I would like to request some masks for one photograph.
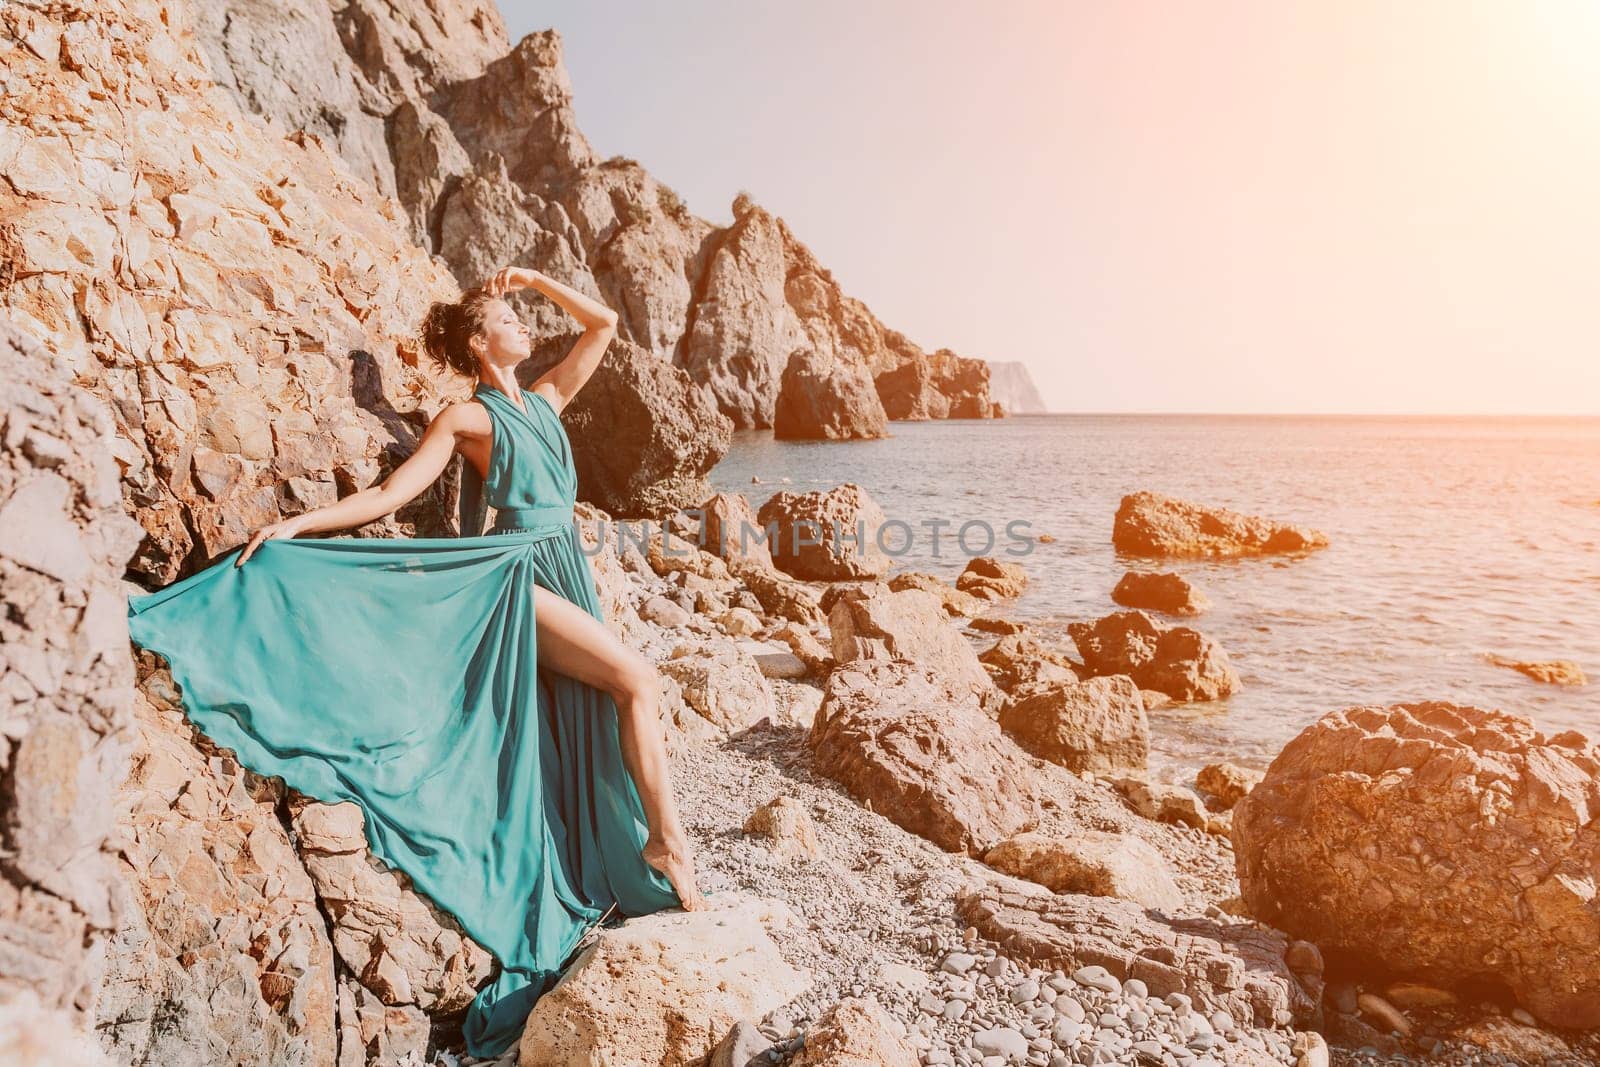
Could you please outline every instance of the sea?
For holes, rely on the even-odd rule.
[[[1524,715],[1548,735],[1574,728],[1600,741],[1600,418],[1043,414],[1004,418],[890,423],[891,436],[868,442],[775,441],[769,431],[741,431],[709,477],[717,490],[743,493],[757,507],[778,490],[805,491],[855,482],[885,511],[893,570],[925,570],[953,583],[971,555],[994,555],[1021,563],[1029,579],[1025,593],[994,608],[1075,654],[1065,626],[1120,609],[1109,596],[1128,569],[1177,571],[1201,588],[1213,605],[1203,616],[1163,621],[1198,628],[1222,644],[1243,681],[1226,700],[1169,706],[1150,713],[1153,774],[1182,781],[1202,765],[1224,759],[1261,769],[1303,728],[1331,710],[1399,702],[1452,701]],[[1153,561],[1119,557],[1110,540],[1120,498],[1143,489],[1320,529],[1331,547],[1299,557]],[[1539,683],[1488,661],[1489,652],[1521,659],[1572,659],[1591,679],[1581,688]]]

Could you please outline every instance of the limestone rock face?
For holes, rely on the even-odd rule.
[[[1537,1017],[1552,1025],[1577,1028],[1600,1026],[1600,775],[1600,749],[1575,731],[1547,738],[1522,717],[1444,702],[1353,708],[1325,715],[1288,744],[1268,768],[1265,778],[1235,808],[1233,834],[1242,895],[1252,914],[1339,956],[1447,988],[1477,980],[1503,984]]]
[[[581,497],[619,518],[661,517],[679,509],[698,505],[712,494],[706,475],[726,453],[731,439],[731,425],[689,381],[685,373],[620,339],[613,341],[589,380],[560,415],[571,443]],[[528,382],[567,354],[578,337],[567,335],[545,341],[532,354]]]
[[[1190,996],[1198,1005],[1227,1010],[1235,1020],[1260,1026],[1283,1026],[1313,1018],[1323,989],[1321,971],[1294,971],[1286,959],[1290,943],[1281,933],[1255,924],[1198,918],[1162,919],[1135,902],[1105,897],[1028,891],[984,883],[968,887],[957,895],[957,912],[1012,958],[1069,971],[1088,965],[1100,965],[1121,981],[1134,978],[1144,981],[1153,997],[1178,992]]]
[[[11,40],[36,39],[44,54],[22,46],[3,53],[7,90],[0,98],[0,260],[7,263],[0,309],[41,341],[79,384],[111,405],[125,504],[149,534],[131,568],[161,585],[178,577],[187,564],[237,546],[257,527],[373,483],[413,450],[428,412],[442,405],[437,382],[415,370],[417,319],[429,300],[456,291],[449,275],[409,242],[405,220],[309,136],[287,139],[245,118],[208,77],[206,63],[182,25],[190,6],[111,0],[72,13],[9,4],[0,17]],[[387,534],[448,529],[443,485],[374,527]]]
[[[877,375],[874,382],[887,415],[890,419],[922,420],[940,418],[980,418],[997,417],[1004,413],[990,397],[990,368],[986,361],[958,356],[946,348],[919,358],[908,359],[891,369]]]
[[[1072,770],[1102,772],[1145,769],[1149,748],[1149,730],[1142,699],[1132,680],[1123,674],[1033,687],[1028,693],[1007,701],[998,714],[1000,726],[1030,753]]]
[[[338,1047],[336,967],[332,948],[313,886],[276,811],[283,795],[205,741],[183,718],[170,677],[152,654],[140,653],[148,674],[137,697],[137,750],[121,804],[126,841],[120,891],[126,901],[125,915],[109,948],[96,1024],[121,1063],[210,1063],[218,1047],[229,1049],[229,1062],[248,1065],[332,1063]]]
[[[1300,553],[1328,546],[1327,537],[1318,531],[1186,501],[1151,492],[1140,492],[1124,496],[1116,513],[1112,539],[1116,550],[1127,555],[1164,558],[1202,557],[1219,558],[1280,553]]]
[[[707,909],[690,913],[674,909],[628,920],[618,928],[601,930],[594,944],[583,951],[558,982],[534,1006],[521,1040],[519,1062],[524,1067],[605,1067],[622,1063],[685,1067],[702,1062],[737,1020],[760,1017],[799,994],[810,984],[810,977],[785,962],[768,932],[800,921],[785,904],[733,891],[707,895]]]
[[[71,384],[70,375],[30,338],[0,317],[0,697],[0,834],[7,860],[0,870],[0,1002],[31,1005],[28,1026],[45,1031],[90,1030],[108,942],[124,910],[119,891],[114,799],[130,769],[133,666],[127,642],[125,598],[115,579],[142,539],[142,530],[122,510],[111,439],[113,417],[104,404]]]
[[[840,664],[861,660],[900,659],[911,661],[940,678],[950,687],[974,694],[985,708],[998,705],[1000,695],[969,642],[955,629],[931,594],[913,588],[895,593],[850,591],[836,599],[829,616],[834,660]]]
[[[295,829],[298,851],[331,923],[333,944],[343,962],[383,1004],[446,1012],[467,1008],[479,984],[491,973],[492,956],[465,936],[456,922],[413,891],[403,873],[387,870],[369,858],[361,809],[353,803],[325,804],[297,796],[286,805]]]
[[[850,482],[830,489],[799,493],[781,490],[764,502],[757,513],[757,523],[764,527],[775,523],[776,537],[768,547],[776,565],[789,574],[802,579],[826,581],[878,577],[887,572],[893,561],[878,545],[879,530],[887,520],[880,507],[859,485]]]
[[[871,659],[839,665],[828,678],[822,705],[807,737],[820,772],[842,783],[858,801],[949,851],[979,856],[993,843],[1027,828],[1036,816],[1042,788],[1022,753],[983,711],[976,696],[923,666],[901,660]]]
[[[721,410],[733,419],[736,429],[772,427],[782,375],[792,353],[810,347],[811,342],[787,300],[785,286],[789,266],[783,227],[771,213],[750,203],[729,228],[715,235],[715,248],[700,279],[689,326],[680,343],[676,361],[712,394]]]
[[[1216,641],[1189,627],[1166,627],[1139,610],[1113,613],[1092,623],[1078,622],[1069,624],[1068,631],[1082,656],[1087,672],[1093,675],[1127,674],[1141,689],[1156,690],[1178,701],[1217,700],[1237,690],[1240,682],[1224,649]]]

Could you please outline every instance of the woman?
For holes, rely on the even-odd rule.
[[[559,412],[590,377],[615,333],[615,312],[536,271],[508,267],[457,302],[433,304],[423,324],[425,348],[442,365],[477,377],[472,400],[451,405],[431,422],[417,450],[380,484],[256,531],[230,566],[216,565],[157,592],[129,598],[129,628],[134,642],[167,658],[188,715],[215,743],[234,750],[243,765],[325,802],[352,801],[362,807],[372,851],[460,922],[502,965],[500,976],[477,994],[464,1026],[468,1052],[486,1058],[504,1053],[582,935],[614,907],[624,915],[705,907],[670,787],[654,666],[607,630],[572,514],[577,481]],[[356,527],[392,513],[429,487],[457,451],[465,458],[461,538],[301,538],[305,534]],[[514,371],[530,354],[530,333],[501,296],[518,287],[545,293],[581,321],[585,331],[567,356],[524,390]],[[491,534],[480,537],[471,491],[480,485],[497,514]]]

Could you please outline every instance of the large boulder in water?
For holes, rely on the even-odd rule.
[[[1328,546],[1328,539],[1318,531],[1145,491],[1124,496],[1115,517],[1112,540],[1117,551],[1127,555],[1163,558],[1171,557],[1220,558],[1278,553],[1297,553]]]
[[[1129,674],[1140,689],[1158,691],[1178,701],[1218,700],[1239,689],[1240,682],[1224,649],[1216,641],[1189,627],[1166,627],[1139,610],[1114,613],[1092,622],[1073,622],[1067,629],[1082,656],[1087,673],[1095,676]]]
[[[1586,1029],[1600,1024],[1600,748],[1574,731],[1547,738],[1522,717],[1447,702],[1354,708],[1327,714],[1291,741],[1270,765],[1263,780],[1234,807],[1234,843],[1242,895],[1253,916],[1318,944],[1329,957],[1447,987],[1488,983],[1505,987],[1533,1014],[1551,1025]]]
[[[871,378],[863,366],[840,357],[802,348],[791,355],[781,376],[780,389],[773,420],[773,436],[782,439],[826,439],[831,440],[888,437],[887,419]]]

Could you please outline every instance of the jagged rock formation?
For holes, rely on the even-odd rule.
[[[1476,981],[1506,987],[1534,1015],[1554,1025],[1578,1028],[1600,1026],[1600,819],[1600,749],[1575,731],[1547,738],[1522,717],[1444,702],[1356,708],[1327,714],[1291,741],[1234,810],[1234,837],[1242,897],[1253,915],[1318,944],[1325,953],[1447,987]]]
[[[104,403],[71,387],[66,367],[0,317],[0,647],[0,846],[6,859],[0,870],[0,1002],[18,1004],[27,1027],[42,1032],[89,1027],[103,975],[106,947],[121,914],[117,885],[113,800],[130,758],[132,664],[127,645],[123,603],[115,578],[136,548],[143,532],[123,514],[110,442],[113,420]],[[73,1050],[52,1048],[51,1055],[70,1058]]]
[[[988,363],[991,400],[1000,405],[1006,415],[1039,414],[1048,412],[1046,406],[1025,364],[1015,361],[990,361]]]
[[[276,124],[317,134],[379,191],[400,199],[416,242],[442,255],[464,285],[509,262],[531,265],[602,299],[618,310],[620,337],[684,369],[738,428],[772,426],[780,436],[843,438],[882,436],[887,403],[903,418],[990,417],[1001,413],[989,398],[987,364],[942,350],[929,356],[848,296],[783,222],[742,195],[733,203],[733,224],[720,228],[692,214],[677,196],[630,158],[599,159],[578,127],[558,33],[544,30],[508,48],[503,25],[488,3],[436,6],[417,0],[350,0],[324,8],[299,0],[236,0],[211,6],[199,27],[215,76],[250,110]],[[515,294],[541,337],[571,328],[564,314],[537,295]],[[798,356],[807,372],[784,377]]]

